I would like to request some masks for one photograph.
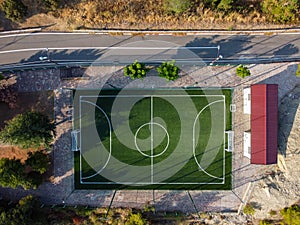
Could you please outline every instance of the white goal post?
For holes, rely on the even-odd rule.
[[[225,138],[227,135],[227,147],[225,147],[225,150],[229,152],[233,152],[234,148],[234,132],[232,131],[225,131]]]
[[[74,130],[71,132],[72,146],[72,151],[79,151],[80,149],[78,141],[78,136],[80,132],[80,130]]]

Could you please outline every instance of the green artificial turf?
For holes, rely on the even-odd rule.
[[[81,130],[81,152],[74,152],[75,184],[75,189],[162,189],[209,190],[213,189],[224,190],[231,189],[231,153],[224,151],[224,130],[231,130],[231,118],[230,107],[232,90],[228,89],[219,90],[215,89],[185,89],[185,95],[178,89],[165,89],[160,90],[129,90],[120,92],[120,90],[77,90],[74,94],[74,107],[75,111],[74,128]],[[98,139],[94,141],[93,136],[88,133],[95,127]],[[200,169],[195,159],[202,165],[206,164],[205,169],[208,175]],[[111,131],[106,116],[110,122],[114,121]],[[84,101],[90,101],[96,104],[101,110],[89,103]],[[216,101],[221,101],[209,107],[206,105]],[[193,138],[193,125],[195,125],[196,134]],[[201,110],[202,112],[195,123],[196,116]],[[137,101],[132,106],[128,105],[130,101]],[[123,105],[115,110],[114,104]],[[217,129],[212,127],[213,122],[218,125]],[[111,146],[111,158],[107,158]],[[225,105],[225,125],[224,122],[224,103]],[[193,146],[195,146],[195,155],[193,155]],[[97,174],[98,169],[102,171]],[[137,147],[143,152],[138,151]]]

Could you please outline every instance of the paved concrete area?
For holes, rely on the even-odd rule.
[[[136,84],[140,87],[162,86],[171,87],[230,87],[234,88],[233,102],[236,106],[236,110],[233,114],[233,129],[235,138],[232,167],[233,187],[232,191],[167,191],[157,190],[153,191],[133,190],[125,190],[117,191],[112,206],[133,207],[142,207],[148,204],[154,205],[157,210],[173,210],[193,213],[197,211],[236,211],[247,199],[252,189],[248,187],[250,182],[255,182],[263,177],[270,167],[250,164],[249,159],[243,156],[243,132],[250,128],[249,115],[243,114],[243,99],[242,92],[244,88],[255,83],[277,83],[279,87],[279,99],[281,99],[295,87],[300,84],[300,78],[295,77],[296,63],[275,63],[271,64],[251,65],[250,68],[252,76],[242,79],[235,75],[235,67],[230,66],[214,67],[194,67],[184,68],[180,78],[175,82],[164,83],[154,82]],[[70,91],[63,88],[98,88],[104,86],[106,88],[117,87],[121,88],[130,85],[130,79],[123,76],[121,67],[91,67],[86,69],[71,69],[72,78],[66,79],[64,75],[65,71],[56,70],[46,71],[18,72],[18,78],[27,85],[19,85],[19,91],[50,90],[54,90],[55,96],[55,120],[57,124],[57,137],[53,148],[54,166],[54,182],[45,183],[36,190],[32,191],[15,190],[7,188],[0,188],[0,195],[14,199],[19,198],[30,193],[40,196],[43,203],[48,204],[66,204],[75,205],[108,206],[111,202],[114,191],[92,190],[74,190],[73,154],[71,150],[71,138],[72,122],[69,123],[71,99]],[[108,77],[108,81],[104,84],[103,80]],[[84,76],[80,77],[83,72]]]

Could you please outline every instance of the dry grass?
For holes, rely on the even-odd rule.
[[[69,1],[61,8],[55,12],[49,12],[43,15],[39,0],[23,0],[28,7],[29,11],[29,16],[26,20],[19,24],[20,27],[31,27],[51,25],[47,30],[63,30],[86,29],[156,29],[162,30],[184,29],[222,29],[226,30],[231,29],[256,29],[275,28],[290,27],[287,25],[279,25],[268,23],[266,17],[256,10],[259,0],[248,1],[253,3],[247,12],[240,13],[238,12],[232,12],[227,14],[213,10],[204,7],[203,3],[199,3],[195,2],[191,10],[179,15],[165,14],[162,0],[109,0],[103,1],[97,0],[73,1]]]

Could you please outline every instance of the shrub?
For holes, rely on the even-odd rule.
[[[7,122],[7,124],[4,128],[0,133],[0,139],[5,143],[16,145],[22,148],[37,148],[41,146],[45,147],[49,147],[50,143],[53,139],[53,133],[55,136],[55,125],[50,122],[49,118],[41,113],[37,112],[26,112],[16,116],[11,120]]]
[[[126,221],[125,225],[146,225],[147,223],[145,219],[144,219],[140,213],[134,214],[136,213],[131,213],[129,216],[128,220]]]
[[[139,63],[136,59],[135,62],[133,64],[129,65],[124,68],[124,75],[126,76],[130,76],[133,81],[136,78],[140,79],[146,77],[146,74],[149,70],[144,63]]]
[[[277,215],[277,211],[274,210],[270,210],[269,214],[272,216],[273,216]]]
[[[288,225],[296,225],[300,224],[300,207],[297,205],[293,205],[289,207],[287,207],[281,210],[281,212],[280,212],[283,218],[284,223]]]
[[[267,220],[261,220],[259,223],[259,225],[270,225],[273,223],[271,221]]]
[[[234,0],[221,0],[217,7],[217,9],[221,11],[228,12],[231,10],[232,10],[233,6]]]
[[[189,9],[191,5],[191,1],[189,0],[164,0],[164,11],[168,13],[172,13],[177,15],[182,13]]]
[[[298,64],[298,67],[296,71],[296,76],[299,77],[300,77],[300,64]]]
[[[59,7],[61,3],[61,0],[42,0],[42,3],[46,10],[53,11],[57,10]]]
[[[236,73],[239,77],[244,78],[251,75],[250,71],[247,67],[243,65],[239,65],[236,69]]]
[[[178,75],[179,71],[179,67],[175,65],[175,61],[171,61],[173,62],[165,62],[157,68],[157,71],[159,76],[167,79],[167,81],[173,81],[175,80],[180,76]]]
[[[23,3],[21,0],[4,0],[1,5],[1,7],[4,13],[6,18],[10,19],[13,21],[17,22],[21,20],[27,13],[27,8]]]
[[[49,160],[47,154],[46,154],[41,151],[37,151],[33,153],[31,152],[28,153],[28,157],[26,161],[25,160],[25,165],[30,166],[32,170],[41,174],[45,173],[47,171],[49,163]]]
[[[4,79],[4,77],[2,73],[0,73],[0,81]]]
[[[24,183],[25,179],[24,172],[24,165],[19,161],[21,160],[3,158],[3,159],[0,160],[0,185],[4,187],[7,187],[16,188],[20,185]]]
[[[248,204],[244,207],[243,212],[245,215],[249,215],[253,216],[255,212],[255,211],[254,207],[250,204]]]
[[[27,174],[25,171],[25,165],[20,162],[20,161],[21,160],[4,158],[0,160],[0,185],[4,187],[17,188],[18,186],[22,186],[25,190],[31,189],[31,188],[35,189],[42,183],[43,179],[41,174],[33,171]]]
[[[264,12],[269,20],[273,22],[284,23],[288,23],[295,22],[298,20],[299,10],[299,4],[298,0],[263,0],[261,4],[262,11]]]

